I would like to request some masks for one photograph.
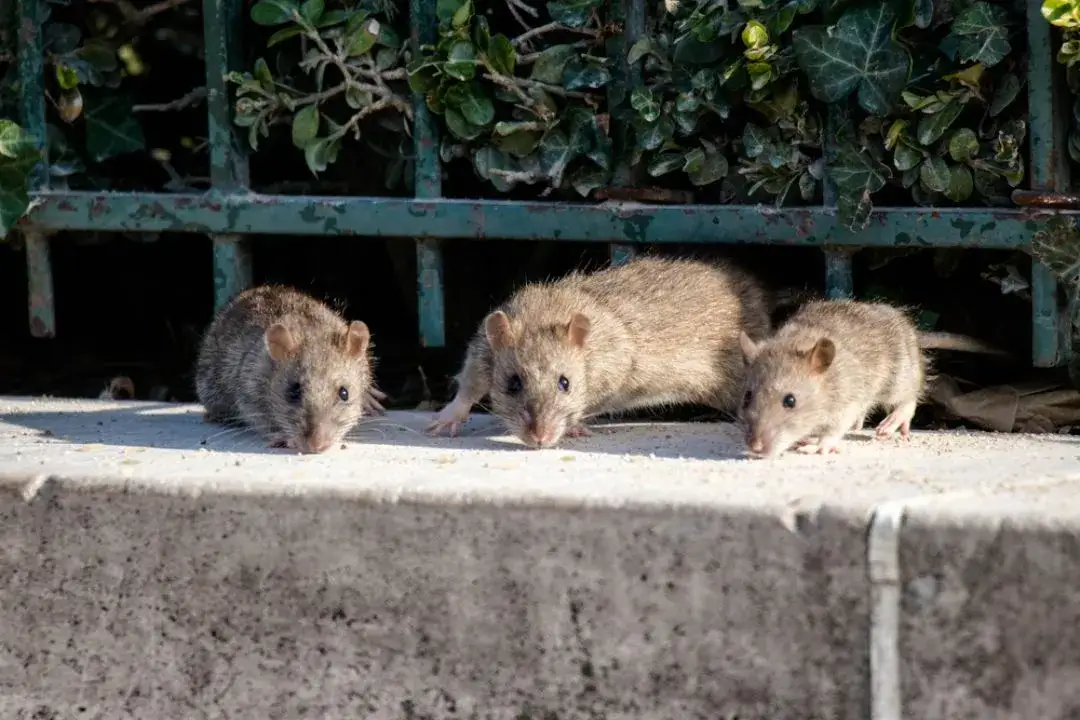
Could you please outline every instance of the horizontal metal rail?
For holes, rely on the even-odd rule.
[[[624,262],[641,243],[756,244],[817,247],[823,250],[823,270],[830,298],[852,294],[852,252],[861,247],[967,248],[1029,250],[1032,236],[1049,216],[1072,213],[1064,199],[1069,192],[1065,122],[1070,102],[1055,64],[1053,36],[1036,0],[1028,3],[1028,154],[1030,187],[1017,193],[1018,200],[1031,205],[1017,208],[876,208],[866,230],[853,234],[837,219],[835,193],[826,183],[823,206],[776,209],[770,205],[655,205],[620,202],[594,204],[442,198],[438,125],[421,96],[414,97],[415,197],[318,197],[251,194],[244,146],[231,123],[232,102],[223,76],[237,67],[245,5],[231,0],[203,0],[212,191],[203,195],[50,191],[44,171],[34,175],[33,206],[25,227],[33,251],[27,256],[31,293],[31,329],[37,337],[56,334],[47,233],[58,231],[168,231],[207,234],[214,242],[215,305],[219,305],[251,283],[251,260],[244,236],[266,234],[317,237],[337,236],[410,238],[416,241],[419,338],[426,348],[445,344],[443,273],[440,239],[458,238],[611,242],[613,261]],[[19,0],[21,112],[25,128],[44,145],[45,108],[42,28],[35,25],[39,0]],[[1039,367],[1060,364],[1065,346],[1059,339],[1059,301],[1056,280],[1046,268],[1034,262],[1032,276],[1033,363]],[[611,20],[624,26],[624,35],[608,45],[617,56],[617,85],[608,96],[614,100],[642,82],[639,68],[626,65],[624,51],[645,30],[646,0],[611,0]],[[436,31],[435,0],[409,0],[412,41],[432,42]],[[626,130],[613,114],[612,136],[621,143]],[[633,183],[633,172],[624,165],[619,168],[619,181]]]
[[[819,207],[775,209],[771,206],[704,205],[664,206],[625,203],[575,204],[489,200],[325,196],[321,197],[247,194],[222,196],[209,195],[61,193],[39,192],[31,220],[53,230],[96,230],[334,236],[506,239],[629,243],[706,243],[868,247],[901,246],[1025,249],[1045,218],[1061,212],[1043,210],[943,208],[878,208],[872,213],[870,228],[855,234],[842,226],[834,210]]]

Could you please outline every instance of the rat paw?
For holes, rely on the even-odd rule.
[[[570,438],[589,437],[593,437],[593,432],[584,426],[576,426],[565,431],[565,437]]]
[[[449,436],[454,437],[458,435],[469,415],[468,408],[463,413],[459,407],[452,403],[438,413],[434,419],[425,429],[428,434],[433,435],[441,434],[445,430]]]
[[[267,447],[274,449],[288,449],[290,446],[288,441],[283,439],[275,439],[270,441]]]
[[[382,415],[386,413],[386,409],[381,403],[388,398],[387,394],[374,388],[369,388],[365,403],[367,408],[373,414]]]

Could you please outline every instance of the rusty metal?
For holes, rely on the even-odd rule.
[[[1017,206],[1044,209],[1063,209],[1080,210],[1080,194],[1064,193],[1042,190],[1031,190],[1017,189],[1012,192],[1011,199]]]
[[[690,191],[655,187],[609,187],[607,188],[598,188],[594,193],[594,197],[599,201],[615,201],[665,204],[690,205],[694,203],[695,197],[694,193]]]

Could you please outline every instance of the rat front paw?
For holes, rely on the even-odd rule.
[[[564,437],[570,438],[589,437],[593,437],[593,432],[584,426],[576,426],[567,430]]]
[[[386,413],[385,407],[381,403],[388,398],[387,394],[373,387],[368,390],[365,404],[370,412],[374,414],[382,415]]]
[[[454,403],[451,403],[436,415],[435,419],[426,427],[426,433],[433,435],[441,434],[445,430],[448,435],[452,437],[458,435],[464,423],[468,420],[469,412],[467,407],[463,412],[461,406]]]

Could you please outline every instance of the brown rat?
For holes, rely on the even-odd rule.
[[[564,436],[588,435],[583,421],[596,415],[653,406],[699,403],[732,413],[737,412],[745,367],[738,343],[741,330],[751,337],[764,337],[770,329],[766,293],[752,276],[730,264],[642,256],[625,264],[590,274],[575,272],[555,282],[527,284],[486,317],[470,343],[461,372],[457,376],[458,393],[429,426],[429,431],[457,433],[473,406],[489,395],[491,408],[521,440],[531,447],[552,446]]]
[[[758,342],[744,334],[739,339],[748,364],[741,419],[745,423],[751,456],[776,456],[796,444],[803,452],[833,453],[847,431],[861,429],[866,416],[881,406],[890,412],[877,427],[877,437],[890,437],[898,428],[902,437],[909,437],[911,420],[924,393],[930,365],[924,350],[935,348],[1001,354],[1000,350],[961,335],[919,332],[907,313],[888,304],[850,300],[813,301],[803,306],[767,340]]]
[[[373,388],[370,333],[363,321],[348,322],[322,302],[291,288],[272,285],[253,288],[241,293],[219,310],[203,337],[196,365],[196,390],[208,423],[246,424],[269,438],[271,447],[288,447],[305,452],[321,453],[342,440],[366,410],[382,410],[378,401],[386,396]]]

